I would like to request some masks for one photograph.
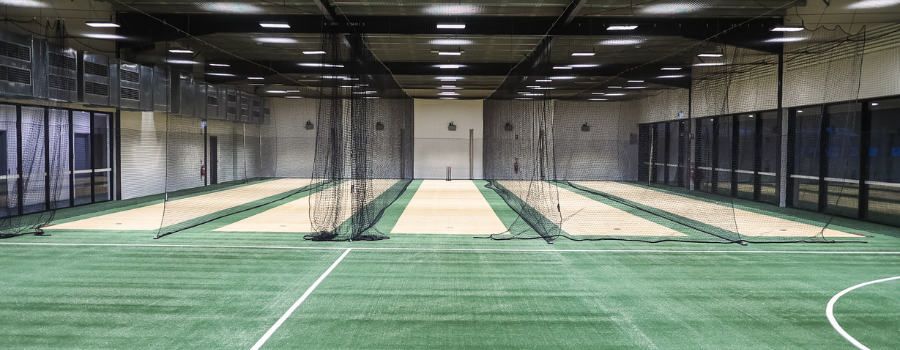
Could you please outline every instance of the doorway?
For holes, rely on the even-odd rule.
[[[218,136],[210,136],[209,139],[209,169],[208,167],[209,175],[210,185],[214,185],[218,183],[218,178],[217,174],[218,164],[217,138]]]

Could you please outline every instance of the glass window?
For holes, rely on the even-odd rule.
[[[94,198],[95,202],[107,201],[111,199],[111,165],[110,158],[109,115],[95,112],[94,117],[91,150],[93,168],[94,184]]]
[[[68,207],[70,203],[70,183],[69,179],[70,167],[70,157],[71,151],[69,145],[69,119],[67,110],[51,109],[49,130],[50,140],[50,177],[51,209]]]
[[[653,161],[654,165],[653,170],[653,178],[655,183],[664,183],[665,177],[665,156],[666,152],[665,133],[665,123],[656,123],[653,127],[654,129],[653,146]]]
[[[718,137],[717,144],[718,146],[716,171],[718,175],[718,184],[717,193],[722,195],[731,196],[732,179],[731,171],[732,149],[732,116],[717,117],[717,133]]]
[[[16,107],[11,105],[0,105],[0,168],[3,172],[0,176],[0,216],[4,217],[9,216],[18,215],[18,205],[17,200],[18,196],[17,179],[18,181],[17,170],[18,159],[17,144],[17,120]]]
[[[713,130],[714,118],[703,118],[698,120],[698,128],[697,133],[696,146],[699,150],[699,156],[695,158],[697,169],[694,175],[696,180],[699,184],[698,190],[709,192],[713,191],[713,151]]]
[[[781,151],[780,146],[782,129],[778,119],[778,112],[773,111],[760,114],[762,121],[761,138],[762,142],[760,146],[760,178],[761,182],[760,191],[760,201],[773,204],[778,204],[780,200],[778,193],[779,182],[777,173],[780,162]]]
[[[674,186],[678,186],[678,175],[682,170],[679,158],[679,139],[680,141],[679,125],[683,122],[673,121],[668,123],[669,134],[668,151],[668,160],[667,164],[668,172],[668,184]]]
[[[796,110],[794,131],[795,135],[793,148],[794,154],[794,166],[792,172],[793,188],[791,189],[793,198],[793,206],[804,210],[818,211],[819,188],[820,142],[820,132],[822,120],[822,107],[804,107]]]
[[[858,217],[859,187],[859,171],[860,163],[859,152],[861,133],[861,106],[858,102],[849,104],[833,105],[826,108],[828,115],[828,123],[826,129],[827,146],[826,155],[828,162],[828,167],[825,180],[828,188],[826,212],[849,217]]]
[[[32,107],[21,107],[22,155],[22,186],[24,190],[23,199],[23,214],[46,211],[46,178],[45,155],[44,108]]]
[[[77,205],[91,203],[92,194],[91,189],[92,168],[91,161],[91,130],[90,126],[91,120],[91,113],[82,111],[75,111],[73,114],[73,120],[72,131],[73,135],[74,181],[74,204]]]
[[[738,197],[746,199],[753,199],[754,189],[754,184],[756,145],[756,124],[758,119],[756,114],[746,114],[738,116],[737,120],[738,136],[737,168],[735,174],[737,181],[737,193]]]
[[[900,225],[900,98],[895,100],[879,101],[870,103],[870,108],[872,119],[871,143],[869,151],[869,197],[868,218],[873,221],[894,225]]]

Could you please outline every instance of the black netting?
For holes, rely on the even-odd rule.
[[[321,86],[317,109],[317,134],[313,176],[315,194],[310,196],[310,214],[314,232],[306,237],[312,240],[374,240],[387,238],[385,234],[373,228],[385,209],[399,197],[412,180],[412,148],[413,112],[412,100],[405,95],[384,66],[367,50],[365,36],[357,34],[339,34],[329,33],[323,35],[323,48]]]
[[[861,105],[858,101],[865,33],[848,34],[838,30],[821,29],[780,34],[752,49],[705,41],[676,53],[646,58],[648,65],[625,70],[617,76],[599,79],[555,73],[576,71],[587,63],[570,64],[572,52],[585,52],[584,45],[566,40],[548,40],[545,56],[528,60],[512,71],[497,93],[485,102],[485,174],[494,189],[522,218],[497,239],[565,237],[576,240],[690,241],[719,243],[830,242],[859,236],[829,227],[834,216],[857,217],[860,179]],[[562,80],[582,81],[586,90],[559,92]],[[807,211],[778,209],[778,205]]]

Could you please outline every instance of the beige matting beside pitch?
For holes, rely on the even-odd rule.
[[[152,205],[95,217],[46,227],[45,229],[86,230],[153,230],[172,225],[272,196],[309,185],[312,179],[279,179],[190,197]]]
[[[217,229],[213,231],[248,232],[312,232],[312,223],[310,217],[310,202],[317,203],[329,202],[328,197],[340,192],[342,197],[340,210],[336,211],[331,208],[322,208],[322,210],[328,210],[330,214],[338,215],[334,221],[338,226],[352,216],[353,212],[352,197],[350,193],[352,181],[347,181],[340,184],[340,188],[329,188],[313,194],[290,202]],[[375,198],[395,184],[398,180],[381,180],[372,180],[373,194],[367,197],[369,201]]]
[[[398,220],[391,233],[455,234],[480,235],[486,235],[503,232],[507,230],[490,205],[478,189],[473,181],[463,180],[454,181],[424,180],[421,184]]]
[[[816,235],[821,231],[821,227],[739,209],[717,204],[622,183],[605,182],[577,182],[577,184],[586,187],[628,200],[650,206],[677,215],[747,236],[758,237],[811,237]],[[842,237],[858,237],[860,236],[831,229],[827,229],[823,232],[825,237],[833,238]]]
[[[651,221],[597,201],[571,191],[558,187],[547,182],[533,182],[526,184],[500,181],[500,184],[514,192],[524,192],[515,194],[524,199],[528,190],[526,186],[548,186],[541,189],[531,189],[532,192],[549,193],[555,192],[559,195],[560,210],[558,214],[554,208],[541,211],[551,222],[558,223],[561,215],[563,222],[561,226],[563,231],[571,235],[589,236],[686,236],[686,235]]]

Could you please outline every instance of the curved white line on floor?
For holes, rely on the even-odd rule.
[[[840,334],[852,344],[862,350],[869,350],[869,349],[847,333],[837,322],[833,314],[833,308],[836,301],[845,294],[858,288],[873,284],[894,280],[900,279],[899,275],[894,277],[887,278],[861,283],[850,287],[840,292],[831,298],[826,307],[826,315],[829,321],[836,331]]]

